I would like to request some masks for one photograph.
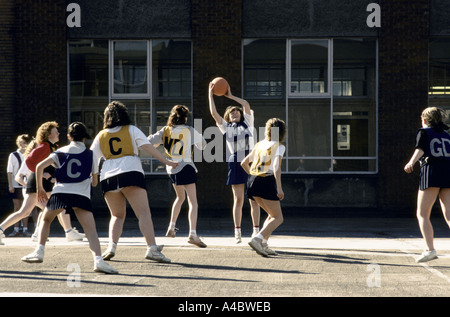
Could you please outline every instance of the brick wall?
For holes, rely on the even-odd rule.
[[[4,0],[0,2],[0,127],[0,136],[4,144],[0,149],[0,181],[2,192],[6,194],[7,189],[6,166],[9,153],[15,149],[15,130],[14,107],[16,103],[16,89],[15,85],[16,81],[15,40],[14,36],[15,26],[15,0]]]
[[[429,26],[429,0],[408,1],[404,0],[384,0],[379,2],[381,7],[381,26],[379,36],[379,169],[379,206],[385,208],[414,208],[419,180],[416,165],[416,172],[412,175],[408,175],[402,169],[414,151],[415,134],[420,125],[420,113],[428,104],[428,48]]]
[[[242,0],[192,0],[192,30],[193,52],[193,92],[194,118],[203,118],[203,129],[209,126],[216,126],[209,112],[208,101],[208,84],[213,78],[220,76],[227,79],[234,95],[241,96],[241,40]],[[227,172],[226,163],[196,163],[199,170],[198,190],[202,198],[201,202],[202,206],[224,206],[231,204],[231,188],[225,185]],[[229,103],[228,98],[221,97],[216,99],[216,103],[219,113],[223,114],[225,108]],[[217,194],[223,192],[223,195]]]
[[[46,121],[55,120],[65,125],[67,121],[66,30],[66,5],[64,0],[47,0],[43,1],[23,0],[1,0],[0,5],[0,120],[1,125],[0,134],[4,145],[0,151],[0,172],[6,177],[0,177],[0,188],[7,189],[6,166],[8,153],[15,150],[15,139],[18,134],[27,133],[34,135],[40,124]]]

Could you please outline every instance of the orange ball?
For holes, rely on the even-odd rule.
[[[220,77],[216,77],[212,82],[214,84],[213,91],[214,95],[221,96],[225,95],[228,91],[229,84],[228,83],[224,78]]]

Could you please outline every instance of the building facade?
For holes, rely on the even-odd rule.
[[[199,179],[197,186],[200,208],[207,212],[232,208],[231,189],[225,185],[227,168],[222,151],[223,138],[212,129],[215,125],[208,108],[208,82],[220,75],[228,80],[233,94],[248,100],[255,113],[255,136],[259,139],[266,120],[278,116],[287,122],[288,130],[282,176],[286,197],[282,205],[287,208],[331,207],[383,209],[410,212],[414,210],[418,184],[418,173],[411,175],[404,173],[403,168],[413,151],[416,130],[420,127],[420,112],[430,104],[449,109],[450,9],[446,0],[381,1],[361,0],[281,0],[276,2],[264,0],[180,0],[152,1],[140,0],[54,1],[4,0],[0,5],[0,106],[2,128],[0,132],[5,145],[0,156],[0,168],[6,171],[7,156],[15,147],[14,140],[18,133],[33,133],[42,122],[52,120],[60,122],[62,135],[70,121],[83,121],[94,135],[101,129],[103,110],[110,100],[120,100],[128,106],[135,125],[147,134],[155,133],[166,122],[170,108],[176,104],[186,104],[192,111],[191,124],[205,136],[209,146],[203,153],[195,153]],[[174,195],[164,168],[143,153],[141,157],[146,174],[150,203],[153,208],[169,208]],[[221,113],[230,103],[226,97],[217,97],[216,103]],[[94,196],[94,205],[105,205],[97,189]],[[6,197],[6,173],[0,184]]]

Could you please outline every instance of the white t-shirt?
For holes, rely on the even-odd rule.
[[[134,156],[126,156],[114,159],[105,160],[102,167],[100,177],[100,181],[123,173],[135,171],[140,172],[144,174],[140,157],[139,156],[139,147],[145,144],[150,144],[144,133],[139,129],[133,125],[129,125],[129,131],[133,146]],[[90,148],[94,153],[94,162],[98,163],[101,158],[105,158],[101,150],[99,139],[99,135],[97,134]],[[120,126],[105,130],[110,133],[115,133],[121,130],[123,126]]]
[[[243,122],[247,127],[240,123],[236,124],[232,124],[227,122],[222,118],[222,123],[217,125],[222,134],[226,134],[227,154],[226,156],[229,162],[230,160],[230,155],[237,153],[243,153],[240,156],[238,161],[241,161],[245,156],[245,150],[251,151],[254,145],[254,138],[253,134],[254,130],[254,113],[252,109],[250,114],[244,113],[244,120]],[[246,135],[248,135],[248,140],[246,140]]]
[[[52,190],[52,194],[62,193],[71,194],[76,194],[84,196],[90,198],[91,194],[91,185],[93,179],[89,178],[83,181],[75,183],[62,183],[56,182]],[[69,153],[78,154],[83,152],[87,148],[83,142],[72,142],[68,145],[60,148],[56,151],[51,153],[49,156],[55,163],[54,164],[55,168],[60,168],[60,162],[57,153]],[[93,174],[98,174],[98,164],[93,160],[91,169]]]
[[[148,138],[151,144],[156,145],[162,144],[164,147],[166,156],[170,158],[173,161],[179,163],[176,169],[171,167],[172,166],[166,165],[167,174],[175,174],[182,170],[187,165],[191,165],[197,172],[197,169],[192,158],[192,148],[194,145],[199,149],[204,149],[206,142],[202,135],[192,127],[185,125],[176,125],[172,127],[168,126],[164,127],[154,134],[149,136]]]
[[[283,157],[285,150],[285,146],[277,142],[264,139],[256,144],[254,150],[253,160],[252,164],[250,168],[251,175],[264,176],[274,175],[274,167],[275,157],[278,156]]]
[[[22,188],[22,185],[21,185],[14,180],[16,179],[14,179],[18,172],[20,168],[21,167],[17,158],[13,152],[9,154],[7,165],[7,173],[12,173],[12,184],[14,188]],[[18,153],[22,164],[24,161],[24,157],[22,153],[18,150],[15,153]]]

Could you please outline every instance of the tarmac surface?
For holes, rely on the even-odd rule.
[[[0,246],[0,296],[5,297],[93,297],[118,296],[178,298],[173,303],[173,310],[207,309],[208,306],[188,307],[189,303],[203,298],[240,299],[262,298],[268,301],[278,297],[292,298],[299,297],[443,297],[450,296],[450,232],[441,216],[433,217],[435,232],[435,246],[438,252],[438,259],[424,263],[416,263],[415,259],[425,248],[415,218],[378,217],[306,217],[293,214],[285,215],[285,220],[269,241],[269,246],[279,254],[265,258],[258,255],[248,246],[251,232],[251,221],[245,216],[242,223],[243,241],[239,244],[234,243],[232,219],[227,216],[221,217],[199,218],[198,233],[209,247],[201,249],[187,243],[188,228],[186,215],[181,214],[177,225],[180,229],[175,238],[164,237],[169,215],[153,215],[157,243],[164,246],[163,253],[173,261],[169,264],[162,264],[145,259],[146,246],[134,215],[128,216],[116,255],[109,263],[120,272],[116,276],[93,272],[93,262],[86,239],[81,242],[66,242],[58,223],[53,223],[50,238],[47,244],[43,263],[31,264],[21,262],[20,258],[33,250],[35,245],[30,238],[3,238],[4,245]],[[108,241],[107,234],[108,218],[96,219],[103,251]],[[222,302],[211,309],[224,310]]]

